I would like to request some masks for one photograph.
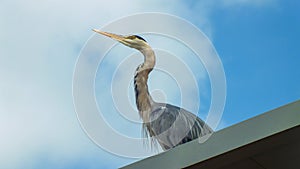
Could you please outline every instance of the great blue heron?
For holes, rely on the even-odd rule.
[[[124,36],[93,29],[93,31],[111,38],[129,47],[136,49],[141,52],[144,56],[144,62],[137,67],[134,78],[135,94],[136,104],[139,114],[143,121],[143,130],[146,135],[156,139],[162,148],[162,149],[167,150],[174,147],[185,143],[205,135],[213,132],[213,130],[202,120],[193,114],[184,109],[168,104],[162,103],[158,103],[154,101],[149,93],[147,83],[149,73],[151,72],[155,65],[156,60],[154,52],[146,40],[139,36],[135,35]]]

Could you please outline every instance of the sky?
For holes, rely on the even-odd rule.
[[[185,19],[193,24],[207,36],[214,46],[223,64],[227,87],[226,102],[222,118],[217,130],[228,127],[270,110],[300,99],[300,73],[299,69],[300,57],[299,39],[300,35],[300,2],[291,0],[236,0],[166,1],[162,2],[157,0],[151,1],[126,0],[122,1],[63,1],[53,0],[36,1],[4,0],[0,2],[0,150],[0,168],[16,169],[21,168],[59,168],[64,169],[75,168],[117,168],[138,160],[140,158],[128,158],[115,155],[100,148],[86,134],[78,121],[73,102],[72,83],[75,66],[81,50],[89,39],[95,34],[90,29],[100,28],[122,17],[142,12],[161,12],[171,14]],[[169,86],[160,85],[155,82],[161,78],[168,80],[168,85],[175,81],[157,70],[157,80],[153,77],[152,82],[148,85],[158,90],[156,94],[168,102],[177,103],[177,95],[172,93],[173,90],[167,91]],[[203,74],[204,79],[200,74],[199,79],[204,81],[201,88],[208,90],[207,75]],[[98,73],[94,84],[99,84],[107,78]],[[97,93],[96,97],[100,104],[108,96]],[[160,43],[156,43],[155,38],[145,35],[155,46],[159,47]],[[119,120],[105,115],[111,123],[118,124]],[[136,137],[140,136],[140,127],[130,134]],[[123,146],[121,140],[111,140],[103,138]],[[165,96],[161,95],[161,90],[166,90]],[[134,64],[128,73],[136,68]],[[129,91],[128,95],[132,98],[133,94]],[[173,85],[174,91],[179,88]],[[123,126],[113,126],[119,129]],[[122,52],[128,48],[121,48]],[[125,135],[129,131],[124,129]],[[101,89],[96,87],[95,92]]]

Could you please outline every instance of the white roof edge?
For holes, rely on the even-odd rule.
[[[242,122],[226,128],[216,132],[205,142],[201,144],[196,140],[174,148],[168,151],[122,167],[122,169],[128,169],[167,168],[183,168],[200,162],[222,154],[235,149],[254,142],[275,134],[300,125],[300,100],[299,100],[283,106],[267,112]]]

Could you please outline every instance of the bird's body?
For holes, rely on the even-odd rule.
[[[155,103],[154,107],[158,107],[150,113],[150,123],[144,123],[146,128],[145,131],[148,132],[151,137],[155,137],[163,149],[167,150],[181,144],[191,141],[207,134],[211,133],[212,131],[201,119],[186,110],[173,105],[160,103]]]
[[[135,73],[134,80],[136,103],[139,114],[143,121],[143,127],[144,133],[151,138],[155,138],[163,149],[167,150],[176,146],[190,141],[205,135],[214,132],[207,124],[198,117],[184,109],[168,104],[162,103],[158,103],[154,101],[149,93],[147,83],[149,74],[153,69],[155,65],[155,53],[145,40],[139,36],[134,35],[128,36],[122,36],[100,31],[94,30],[96,32],[114,39],[125,45],[138,50],[144,55],[144,62],[137,68]]]

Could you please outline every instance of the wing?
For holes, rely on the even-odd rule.
[[[154,136],[160,144],[164,150],[166,150],[176,146],[190,141],[214,131],[202,120],[198,117],[184,109],[171,105],[167,104],[163,104],[159,103],[150,114],[150,121],[147,126],[148,130],[149,130],[150,136]]]

